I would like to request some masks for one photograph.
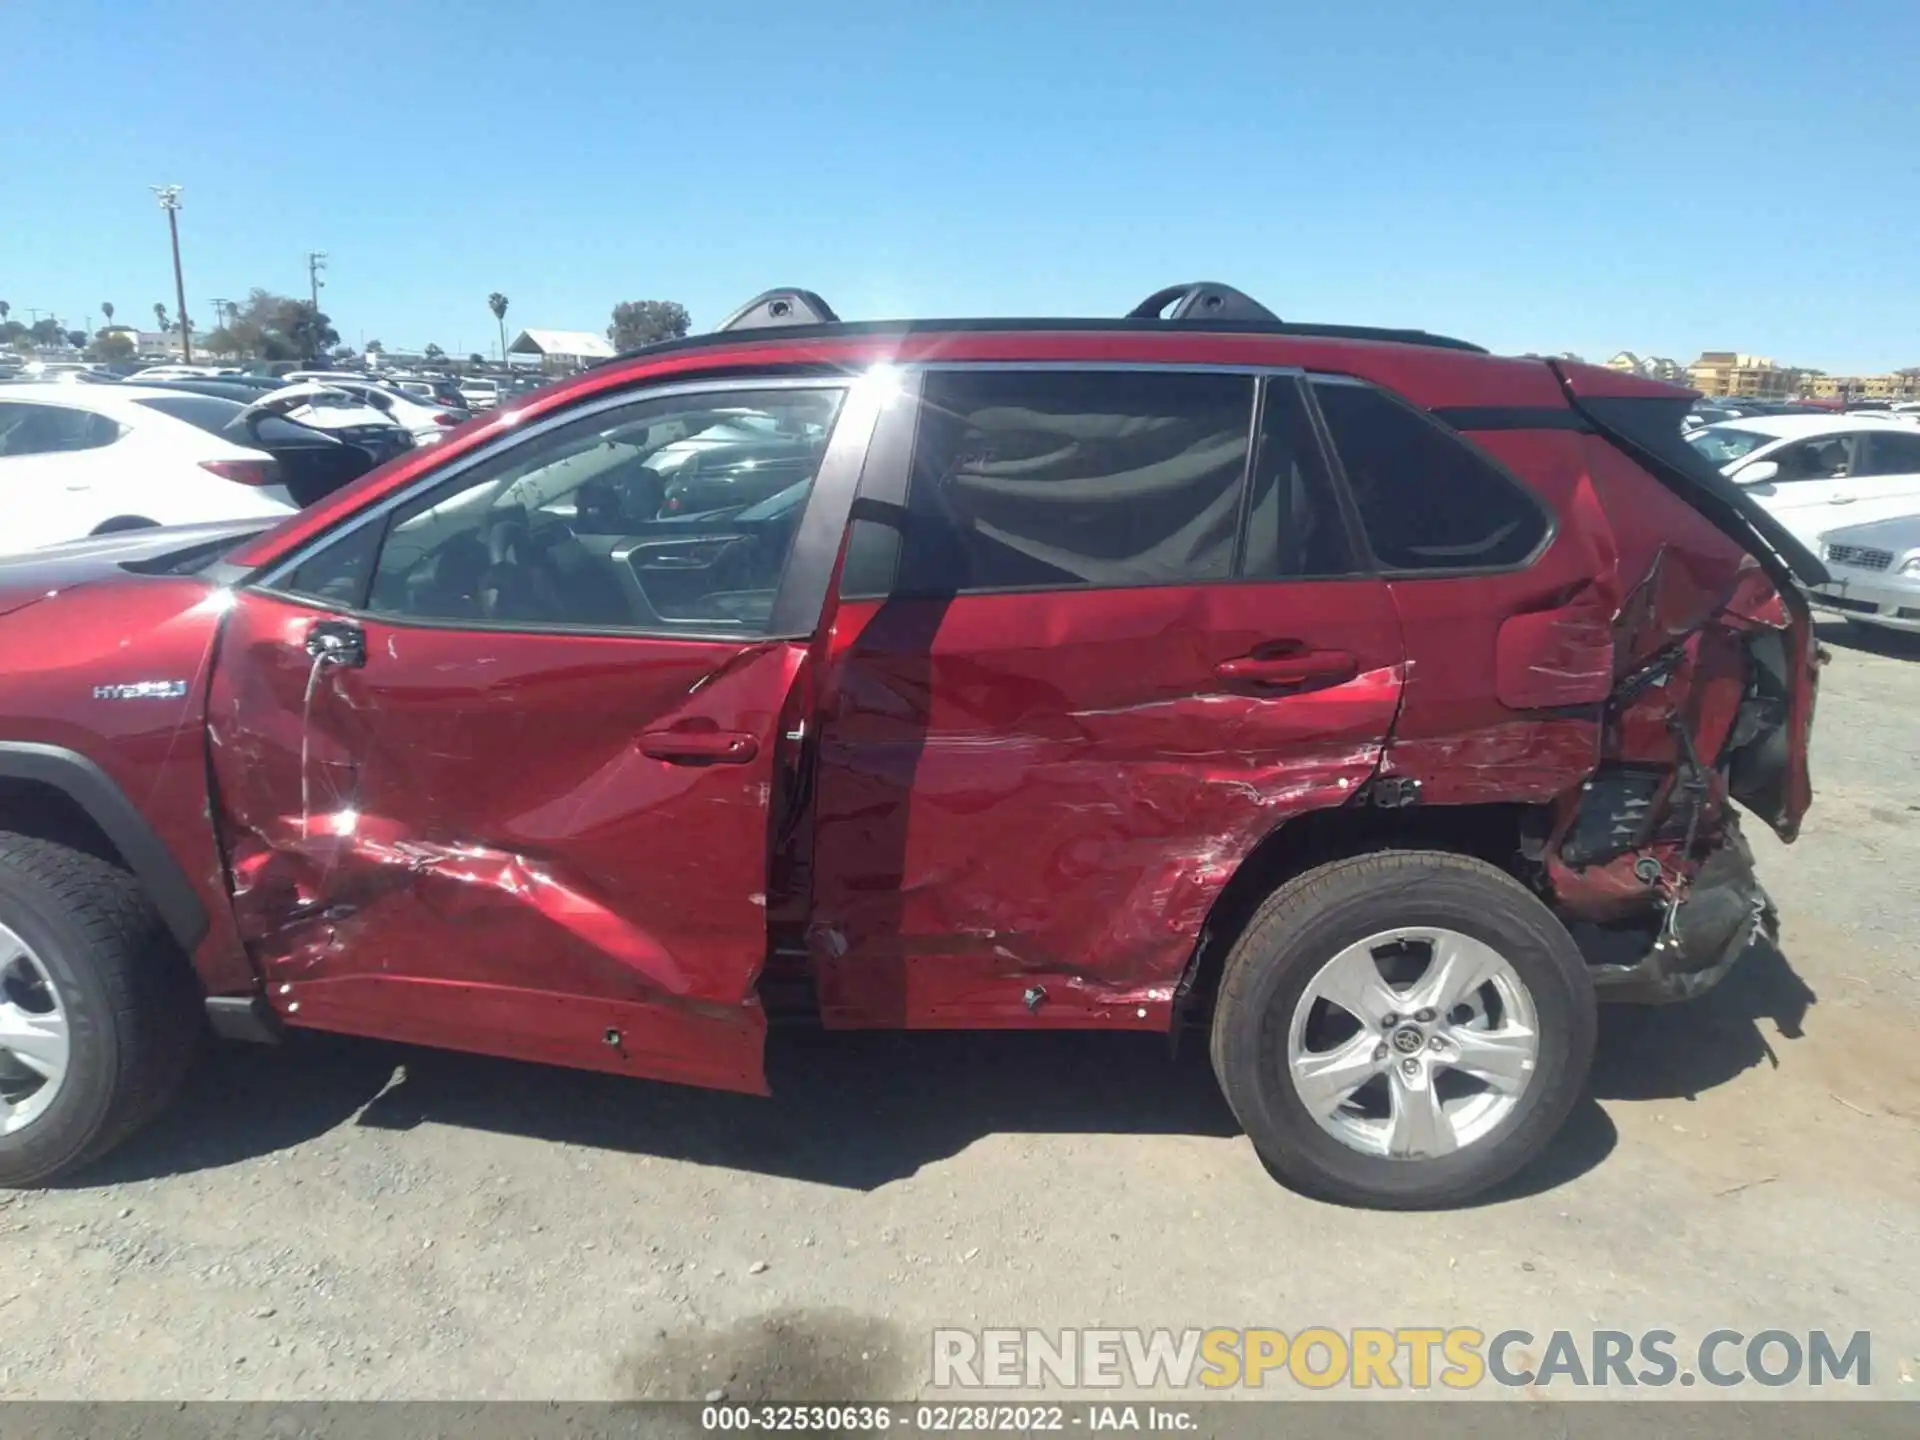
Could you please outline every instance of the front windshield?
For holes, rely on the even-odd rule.
[[[1713,425],[1694,430],[1685,439],[1705,458],[1717,467],[1723,467],[1743,458],[1756,449],[1773,441],[1778,437],[1757,432],[1719,425]]]

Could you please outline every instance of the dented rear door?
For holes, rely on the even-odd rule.
[[[1226,373],[948,367],[924,372],[918,436],[877,436],[861,504],[899,517],[892,535],[856,530],[822,683],[809,947],[823,1022],[840,1027],[1169,1026],[1176,987],[1220,891],[1254,847],[1292,818],[1355,801],[1375,772],[1402,692],[1402,636],[1387,585],[1358,562],[1294,377]]]
[[[647,392],[514,438],[341,533],[237,597],[222,637],[209,710],[213,782],[240,928],[276,1008],[293,1024],[739,1090],[761,1091],[764,1019],[754,987],[767,951],[766,897],[774,783],[874,414],[859,386],[812,384],[805,390],[768,384],[723,393]],[[731,411],[705,458],[745,445],[762,463],[804,463],[800,496],[700,523],[639,521],[580,477],[620,488],[625,443],[659,416],[684,431],[700,404]],[[638,584],[638,594],[598,584],[608,576]]]

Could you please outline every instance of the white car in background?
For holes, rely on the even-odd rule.
[[[461,395],[468,403],[469,409],[476,411],[493,408],[500,402],[502,391],[499,381],[490,377],[472,376],[460,379],[458,386]]]
[[[1841,611],[1852,622],[1920,634],[1920,516],[1911,514],[1830,529],[1820,537],[1819,552],[1832,580],[1814,591],[1814,603]]]
[[[231,369],[223,369],[211,366],[188,364],[156,364],[142,369],[127,378],[133,384],[143,380],[210,378],[225,374],[236,373]]]
[[[0,390],[0,552],[11,553],[118,529],[242,518],[280,519],[296,508],[270,453],[238,444],[181,416],[228,403],[156,388],[45,383],[12,385]],[[234,404],[219,413],[236,414],[243,408]]]
[[[431,404],[416,395],[358,376],[321,376],[296,373],[287,378],[296,382],[308,380],[352,397],[371,409],[378,411],[409,432],[415,445],[431,444],[439,440],[447,430],[469,418],[466,413]]]
[[[1687,442],[1805,543],[1813,546],[1823,532],[1841,525],[1920,512],[1920,428],[1898,419],[1855,414],[1754,416],[1706,425],[1685,433]]]
[[[261,393],[254,408],[268,410],[299,423],[334,434],[368,450],[380,463],[415,445],[413,433],[388,412],[338,387],[335,381],[300,380]]]

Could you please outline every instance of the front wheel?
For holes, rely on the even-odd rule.
[[[199,1036],[199,1000],[191,974],[133,877],[93,855],[36,838],[0,833],[0,1187],[40,1184],[98,1158],[159,1111],[177,1086]]]
[[[1475,859],[1439,852],[1388,852],[1330,863],[1293,880],[1267,898],[1228,957],[1214,1016],[1211,1055],[1226,1098],[1264,1161],[1291,1188],[1328,1200],[1381,1208],[1418,1208],[1458,1203],[1510,1177],[1540,1152],[1562,1125],[1586,1082],[1595,1040],[1595,998],[1583,958],[1566,930],[1541,901],[1503,871]]]

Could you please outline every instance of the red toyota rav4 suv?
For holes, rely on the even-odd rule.
[[[259,534],[234,526],[104,536],[0,564],[0,1182],[35,1183],[100,1155],[163,1104],[201,1031],[266,1039],[293,1025],[760,1093],[768,1015],[808,1013],[825,1027],[1208,1029],[1219,1083],[1259,1154],[1291,1186],[1348,1202],[1398,1207],[1456,1202],[1512,1174],[1553,1136],[1586,1080],[1598,998],[1681,999],[1716,982],[1770,919],[1731,801],[1791,840],[1804,812],[1817,659],[1800,590],[1820,565],[1679,440],[1690,392],[1574,363],[1506,357],[1426,333],[1285,324],[1235,290],[1206,284],[1159,292],[1126,319],[843,324],[809,291],[769,292],[711,335],[650,347],[501,408]]]

